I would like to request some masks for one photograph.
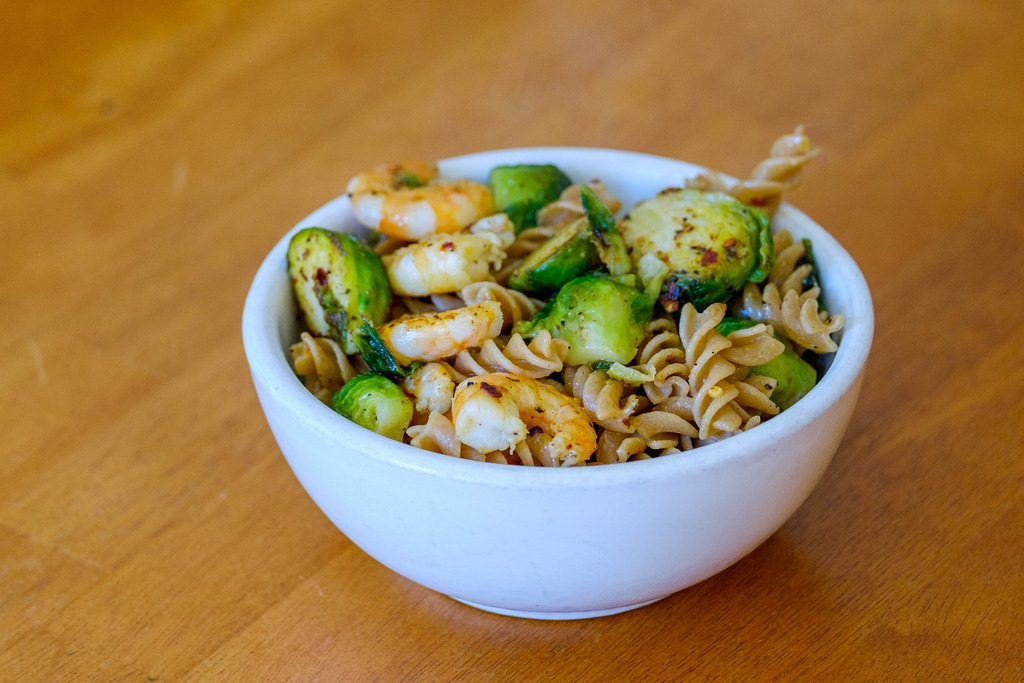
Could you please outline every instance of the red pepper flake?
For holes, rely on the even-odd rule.
[[[480,385],[483,390],[493,398],[501,398],[502,394],[500,390],[496,387],[486,382],[481,381]]]
[[[327,283],[327,279],[328,273],[322,268],[318,268],[314,276],[316,283],[324,287]]]
[[[728,238],[723,242],[723,246],[727,247],[727,248],[732,246],[736,243],[734,238]]]
[[[717,252],[713,249],[709,249],[705,251],[701,259],[701,265],[704,266],[715,264],[718,262],[718,256]]]
[[[444,251],[454,251],[455,247],[454,243],[450,241],[445,241],[447,242],[442,243],[441,248]]]

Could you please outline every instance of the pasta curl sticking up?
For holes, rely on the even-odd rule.
[[[699,429],[699,438],[706,439],[716,433],[736,431],[741,425],[741,418],[729,404],[739,393],[735,386],[728,379],[735,371],[735,365],[724,358],[722,352],[731,346],[730,342],[713,328],[724,318],[725,305],[720,303],[711,304],[703,313],[698,313],[692,304],[686,303],[680,311],[680,336],[687,355],[687,362],[691,366],[690,383],[693,399],[693,414]]]
[[[295,372],[303,378],[306,388],[324,403],[329,405],[332,396],[347,382],[354,377],[357,373],[339,345],[329,338],[312,336],[307,331],[300,334],[300,341],[289,347]]]
[[[718,173],[709,170],[686,182],[687,188],[727,193],[745,204],[758,208],[771,215],[777,211],[783,193],[793,189],[799,184],[803,168],[820,153],[820,149],[812,145],[801,124],[793,133],[782,136],[773,143],[769,157],[756,166],[747,180],[729,183]]]
[[[460,351],[453,362],[454,368],[466,378],[495,372],[510,373],[536,379],[546,377],[552,373],[561,371],[570,346],[565,340],[553,338],[547,330],[541,330],[528,345],[520,334],[513,334],[501,349],[492,339],[484,341],[479,348]]]

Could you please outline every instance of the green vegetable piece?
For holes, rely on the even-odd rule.
[[[798,355],[788,341],[776,335],[785,346],[783,353],[765,364],[752,367],[749,374],[769,376],[779,383],[771,395],[772,400],[782,410],[788,409],[814,387],[817,381],[817,373],[814,367]],[[733,318],[724,318],[715,328],[723,337],[738,329],[744,329],[756,325],[757,321]]]
[[[356,344],[364,360],[373,372],[394,379],[405,377],[409,375],[423,363],[413,363],[408,366],[402,366],[395,358],[375,329],[368,318],[364,317],[362,325],[354,335]]]
[[[542,329],[548,330],[554,337],[564,339],[571,344],[565,363],[574,365],[605,361],[627,364],[635,356],[653,312],[654,297],[631,286],[603,274],[595,273],[576,278],[565,284],[531,320],[518,322],[513,330],[530,339]]]
[[[597,249],[588,235],[588,223],[585,218],[581,218],[562,229],[525,258],[518,268],[510,275],[508,286],[513,289],[536,295],[546,295],[556,291],[569,281],[596,267],[599,263]]]
[[[808,393],[815,385],[817,381],[817,373],[814,367],[802,358],[792,349],[791,345],[783,340],[786,347],[782,354],[765,364],[751,368],[751,374],[768,376],[777,380],[778,384],[771,396],[772,401],[776,403],[782,411],[787,409]]]
[[[581,185],[581,199],[591,231],[592,236],[599,255],[611,275],[616,276],[632,272],[633,266],[625,245],[620,234],[613,215],[606,205],[593,193],[589,186]]]
[[[670,188],[634,206],[629,215],[619,222],[619,232],[635,263],[646,254],[653,254],[667,265],[670,271],[662,290],[661,302],[669,310],[676,310],[682,302],[690,302],[700,311],[712,303],[726,301],[747,282],[761,282],[768,276],[775,259],[770,223],[767,215],[725,194],[686,189]]]
[[[591,364],[592,369],[606,372],[609,378],[620,381],[634,386],[638,386],[656,379],[656,373],[653,364],[649,363],[636,367],[627,366],[617,362],[602,361],[598,361]]]
[[[378,256],[357,236],[316,227],[301,229],[291,239],[287,253],[288,271],[298,303],[308,328],[313,334],[331,337],[341,345],[346,354],[359,351],[354,336],[365,316],[377,326],[385,321],[391,301],[391,290],[385,269]]]
[[[515,226],[515,234],[519,233],[526,228],[535,226],[537,221],[537,212],[546,205],[558,199],[562,191],[571,184],[571,179],[557,167],[549,164],[543,165],[524,164],[520,165],[497,166],[491,170],[487,182],[497,211],[506,213]]]
[[[358,375],[345,384],[332,398],[331,407],[341,415],[361,426],[400,442],[413,417],[413,402],[395,383],[376,373],[369,372]]]

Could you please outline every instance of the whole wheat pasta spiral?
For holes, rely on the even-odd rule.
[[[697,313],[692,304],[686,303],[680,311],[680,336],[687,355],[687,361],[691,368],[689,380],[694,401],[693,411],[699,430],[699,437],[704,440],[716,432],[732,432],[740,427],[740,418],[728,404],[738,395],[738,389],[727,379],[735,372],[735,365],[724,358],[721,352],[731,346],[730,342],[713,328],[724,318],[725,305],[720,303],[711,304],[703,313]]]
[[[801,124],[793,133],[782,136],[773,143],[769,157],[756,166],[747,180],[729,183],[718,173],[709,171],[687,181],[687,187],[707,191],[725,192],[747,205],[756,207],[771,215],[777,210],[783,193],[796,187],[800,181],[803,168],[820,153],[820,149],[812,145]]]
[[[747,366],[753,366],[762,365],[774,359],[785,350],[785,345],[774,337],[774,331],[771,325],[760,323],[751,327],[735,330],[727,336],[731,346],[721,352],[723,357],[736,365]]]
[[[532,317],[542,306],[542,302],[535,300],[523,293],[503,286],[495,282],[477,282],[469,285],[461,290],[460,297],[466,306],[484,301],[497,301],[501,307],[504,328],[508,329],[518,322]]]
[[[657,317],[648,324],[645,338],[641,343],[633,365],[645,365],[654,371],[655,377],[653,381],[645,382],[643,386],[645,392],[652,403],[657,404],[674,395],[687,395],[689,388],[686,378],[691,370],[686,362],[686,353],[682,346],[676,324],[668,317]]]
[[[463,446],[457,436],[451,420],[445,415],[434,410],[429,415],[425,424],[411,426],[405,431],[411,445],[429,451],[458,458],[462,456]]]
[[[645,459],[650,457],[646,454],[647,444],[645,438],[632,434],[627,434],[606,430],[600,436],[598,442],[598,448],[595,454],[595,462],[599,464],[608,464],[621,463],[633,459]]]
[[[819,354],[834,352],[839,347],[830,335],[842,328],[845,319],[840,315],[829,317],[820,315],[816,287],[802,293],[795,289],[790,289],[783,294],[775,283],[767,283],[763,288],[754,283],[747,283],[742,292],[738,309],[744,317],[771,324],[774,328],[780,330],[795,344]]]
[[[305,387],[324,403],[329,405],[332,396],[357,373],[339,345],[334,341],[325,337],[315,337],[304,331],[300,336],[300,341],[289,347],[295,372],[303,378]]]
[[[639,397],[635,395],[624,395],[626,388],[623,382],[610,379],[605,372],[594,370],[588,366],[570,366],[565,373],[565,385],[567,392],[581,400],[586,411],[593,421],[611,431],[627,433],[633,431],[629,419],[641,405]]]
[[[681,450],[688,450],[693,447],[693,440],[699,436],[699,431],[692,422],[677,413],[664,409],[665,403],[653,407],[648,411],[633,417],[631,422],[635,430],[636,435],[644,439],[648,447],[657,450],[663,450],[674,448]]]
[[[454,360],[453,367],[464,376],[468,377],[496,372],[512,373],[534,379],[538,379],[562,370],[564,361],[569,348],[568,342],[552,337],[549,331],[544,330],[539,333],[528,344],[520,334],[513,334],[501,349],[493,339],[486,340],[479,348],[460,351]]]
[[[778,383],[776,379],[764,376],[756,375],[734,383],[738,391],[734,404],[744,408],[756,410],[769,415],[779,414],[779,407],[772,401],[770,397]]]

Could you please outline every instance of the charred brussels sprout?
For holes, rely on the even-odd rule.
[[[513,330],[528,338],[545,328],[554,336],[570,342],[570,350],[564,362],[571,365],[588,364],[597,361],[629,363],[635,355],[653,313],[654,296],[643,292],[631,285],[602,274],[592,274],[576,278],[565,284],[553,298],[531,320],[518,323]]]
[[[316,335],[331,337],[341,344],[346,353],[358,352],[355,336],[365,317],[377,326],[385,320],[391,301],[391,291],[386,272],[378,256],[356,236],[313,227],[300,230],[291,239],[287,253],[289,276],[308,329]]]
[[[599,263],[597,249],[588,235],[588,223],[586,218],[580,218],[554,235],[535,251],[529,254],[511,275],[508,282],[510,288],[536,295],[546,295],[557,290],[568,281],[596,267]]]
[[[331,405],[336,412],[359,425],[400,442],[413,417],[413,402],[395,383],[376,373],[369,372],[358,375],[345,384],[332,398]]]
[[[669,311],[688,301],[701,311],[712,303],[726,301],[748,281],[762,282],[774,265],[774,252],[769,219],[765,214],[725,194],[672,188],[637,204],[619,224],[620,233],[635,262],[648,252],[654,254],[668,266],[670,273],[663,288],[661,301]]]
[[[817,373],[814,367],[800,357],[792,348],[792,344],[776,335],[785,346],[784,352],[764,365],[751,367],[751,375],[762,375],[775,379],[778,383],[771,396],[772,401],[782,410],[788,409],[814,387],[817,381]],[[726,318],[715,328],[724,336],[736,330],[754,326],[756,322],[749,320],[733,318]]]
[[[546,205],[557,199],[563,190],[571,184],[570,178],[555,165],[525,165],[498,166],[491,170],[487,183],[492,194],[496,210],[507,214],[514,225],[516,234],[526,228],[536,225],[538,211]]]

